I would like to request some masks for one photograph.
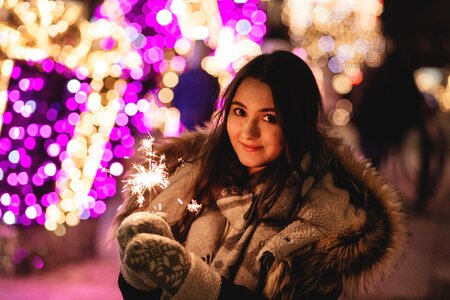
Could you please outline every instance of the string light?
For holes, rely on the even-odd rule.
[[[313,70],[320,83],[329,82],[324,76],[330,77],[334,91],[340,97],[350,92],[354,86],[359,85],[363,79],[362,66],[378,67],[382,62],[385,49],[384,40],[381,30],[380,16],[383,10],[383,1],[377,0],[358,1],[338,0],[321,1],[309,0],[300,1],[292,0],[284,0],[282,8],[282,20],[289,27],[291,40],[295,47],[294,52],[307,62]],[[347,111],[343,108],[338,109],[331,103],[325,103],[326,109],[331,110],[329,114],[331,122],[336,125],[344,125],[350,120],[349,116],[352,111]]]
[[[444,69],[434,68],[418,68],[414,73],[414,77],[416,84],[418,88],[422,93],[432,95],[437,102],[441,111],[446,112],[450,112],[450,76],[448,71]]]
[[[86,212],[93,217],[102,213],[102,200],[96,201],[93,206],[87,204],[92,198],[90,194],[95,193],[97,200],[113,195],[115,182],[105,178],[96,177],[98,166],[106,164],[111,160],[102,160],[118,111],[113,102],[122,96],[123,90],[116,91],[115,97],[106,98],[103,90],[109,78],[111,82],[119,81],[123,71],[135,68],[143,64],[141,58],[132,47],[125,29],[116,23],[101,19],[90,23],[82,17],[83,7],[78,3],[65,3],[61,1],[48,1],[42,0],[29,2],[19,1],[10,1],[2,2],[2,11],[15,16],[16,23],[3,24],[0,30],[0,49],[9,58],[1,62],[1,83],[3,87],[9,86],[8,92],[2,92],[0,96],[0,112],[10,128],[9,139],[25,141],[25,148],[13,149],[16,145],[5,137],[1,142],[9,145],[4,154],[8,153],[10,166],[2,165],[2,171],[16,188],[16,193],[12,195],[17,197],[19,202],[16,209],[7,208],[15,215],[15,221],[24,225],[31,224],[30,220],[43,225],[48,229],[60,234],[65,233],[64,224],[72,226],[78,224],[81,216],[86,216]],[[42,103],[29,98],[50,87],[51,81],[48,77],[60,74],[70,78],[66,86],[69,96],[51,104],[46,112]],[[43,192],[48,190],[53,179],[56,187],[53,192],[40,194],[38,207],[43,209],[36,209],[36,216],[30,212],[35,210],[20,204],[22,198],[33,193],[33,186],[40,187]],[[51,143],[44,144],[47,153],[54,159],[37,166],[37,157],[32,157],[35,141],[41,138],[48,139]],[[38,122],[24,127],[11,126],[12,115],[20,113],[21,118],[29,118]],[[19,164],[36,174],[28,178],[9,169]],[[35,78],[23,78],[26,72],[31,72],[30,68],[40,69],[42,75]],[[6,109],[7,99],[14,103],[12,112]],[[25,68],[23,64],[14,62],[34,62],[33,66]],[[20,118],[14,116],[14,123],[20,122]],[[72,112],[64,116],[65,108]],[[2,189],[3,194],[9,194],[7,190]],[[47,119],[39,118],[43,113]],[[102,178],[105,184],[98,184]],[[42,107],[36,111],[36,105]],[[60,102],[67,107],[62,108]],[[56,166],[62,166],[59,171]],[[37,172],[32,171],[36,166]]]
[[[202,39],[214,52],[202,64],[208,72],[218,77],[222,87],[227,83],[244,60],[261,52],[259,45],[265,32],[265,14],[262,8],[258,8],[256,0],[240,1],[133,1],[106,0],[97,8],[91,21],[86,20],[82,3],[44,0],[18,1],[0,1],[0,8],[5,17],[0,22],[0,52],[4,55],[0,63],[0,133],[0,156],[5,157],[0,164],[1,197],[0,216],[4,223],[26,225],[39,224],[58,235],[64,235],[67,226],[76,226],[82,220],[98,217],[105,211],[105,200],[116,193],[116,177],[123,174],[122,159],[133,156],[134,141],[132,128],[142,133],[157,129],[170,136],[179,134],[180,111],[170,106],[173,95],[172,89],[177,85],[179,76],[187,67],[187,61],[195,39]],[[63,81],[63,91],[53,100],[46,96],[53,88],[54,78]],[[154,89],[144,85],[160,77]],[[36,194],[35,202],[27,202],[30,196]],[[44,153],[37,151],[43,147]]]

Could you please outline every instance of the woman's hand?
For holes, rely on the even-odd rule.
[[[129,284],[138,289],[148,291],[156,289],[158,286],[154,283],[148,280],[147,281],[143,281],[138,274],[137,274],[125,264],[123,260],[125,249],[133,238],[138,234],[145,233],[158,235],[173,239],[173,236],[169,225],[163,220],[164,215],[160,213],[155,214],[147,212],[136,212],[125,218],[119,227],[117,233],[117,239],[119,246],[119,251],[121,263],[121,272],[124,278]]]
[[[159,235],[145,233],[141,233],[136,235],[128,244],[124,252],[122,263],[125,267],[129,269],[141,279],[147,285],[155,284],[159,287],[174,300],[179,299],[187,300],[192,299],[200,300],[205,299],[217,299],[220,293],[221,281],[220,275],[210,268],[206,263],[196,256],[190,253],[178,242],[170,238]]]
[[[154,234],[167,237],[173,239],[173,236],[170,227],[164,219],[164,214],[160,213],[140,212],[136,212],[126,217],[123,221],[119,227],[117,233],[117,238],[119,245],[121,260],[123,256],[123,252],[132,238],[140,233],[145,233]]]

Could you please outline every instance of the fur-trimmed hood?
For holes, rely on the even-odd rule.
[[[378,173],[367,160],[357,156],[351,148],[341,143],[323,131],[326,151],[332,156],[324,177],[311,179],[312,183],[304,182],[310,189],[305,195],[302,206],[298,214],[299,219],[290,225],[271,240],[261,252],[261,257],[265,251],[278,247],[278,252],[283,251],[280,258],[276,258],[269,271],[265,292],[269,298],[282,296],[286,299],[318,294],[328,294],[338,289],[346,297],[354,297],[360,290],[365,290],[370,286],[378,286],[380,282],[393,272],[404,256],[406,250],[407,238],[406,220],[397,193]]]

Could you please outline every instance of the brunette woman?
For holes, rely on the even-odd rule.
[[[162,298],[183,299],[335,299],[342,295],[353,295],[363,286],[377,282],[396,265],[403,253],[406,234],[402,209],[395,192],[366,162],[358,160],[352,151],[333,138],[320,126],[321,96],[313,74],[307,64],[291,52],[277,51],[252,58],[236,75],[224,94],[214,123],[206,129],[199,129],[165,141],[159,145],[158,151],[165,154],[170,178],[169,187],[156,191],[148,191],[143,206],[138,206],[135,197],[127,197],[113,224],[120,247],[121,267],[119,283],[124,299],[156,299]],[[192,198],[202,205],[198,211],[192,212],[185,208]]]

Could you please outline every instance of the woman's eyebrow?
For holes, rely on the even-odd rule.
[[[231,105],[235,105],[245,108],[247,107],[242,103],[238,101],[232,101]],[[275,109],[273,108],[263,108],[258,111],[262,112],[275,112]]]
[[[246,108],[246,106],[242,103],[238,101],[232,101],[231,105],[235,105],[240,106],[244,108]]]

